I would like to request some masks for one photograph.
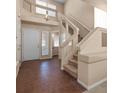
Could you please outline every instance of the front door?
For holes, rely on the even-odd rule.
[[[23,54],[23,61],[30,60],[39,59],[40,57],[40,48],[39,44],[40,40],[39,42],[40,38],[40,32],[29,27],[30,28],[26,27],[22,29],[23,38],[22,36],[23,48],[22,46],[23,52],[22,50]]]
[[[41,59],[50,58],[50,32],[46,31],[42,31],[41,36]]]

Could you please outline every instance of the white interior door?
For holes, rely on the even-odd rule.
[[[24,28],[22,29],[23,35],[22,39],[23,37],[23,42],[22,40],[23,44],[23,48],[22,46],[23,50],[23,61],[30,60],[39,59],[40,57],[40,46],[39,45],[40,41],[39,43],[41,35],[40,32],[35,30],[31,28]]]

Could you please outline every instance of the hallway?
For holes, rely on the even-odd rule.
[[[78,84],[74,78],[69,75],[65,72],[60,70],[60,63],[58,59],[58,57],[54,57],[53,59],[49,60],[37,61],[23,62],[20,68],[20,70],[18,74],[17,80],[16,84],[17,83],[16,93],[81,93],[86,90]]]

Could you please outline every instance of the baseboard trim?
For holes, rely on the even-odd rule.
[[[105,78],[101,80],[89,86],[88,86],[83,82],[78,79],[79,80],[77,80],[79,84],[80,84],[88,90],[89,90],[101,84],[106,81],[107,81],[107,78]]]
[[[61,66],[61,70],[64,70],[63,66],[62,68]]]
[[[21,64],[21,62],[18,62],[16,66],[16,76],[17,78],[18,74]]]
[[[77,82],[81,85],[87,89],[89,87],[87,85],[78,79]]]

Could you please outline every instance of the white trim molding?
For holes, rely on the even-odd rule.
[[[18,60],[16,63],[16,77],[17,77],[21,64],[20,60],[19,62]]]
[[[87,85],[83,82],[78,79],[77,82],[88,90],[89,90],[101,84],[106,81],[107,81],[107,78],[105,78],[89,86]]]
[[[61,70],[64,70],[63,66],[62,68],[61,66]]]

